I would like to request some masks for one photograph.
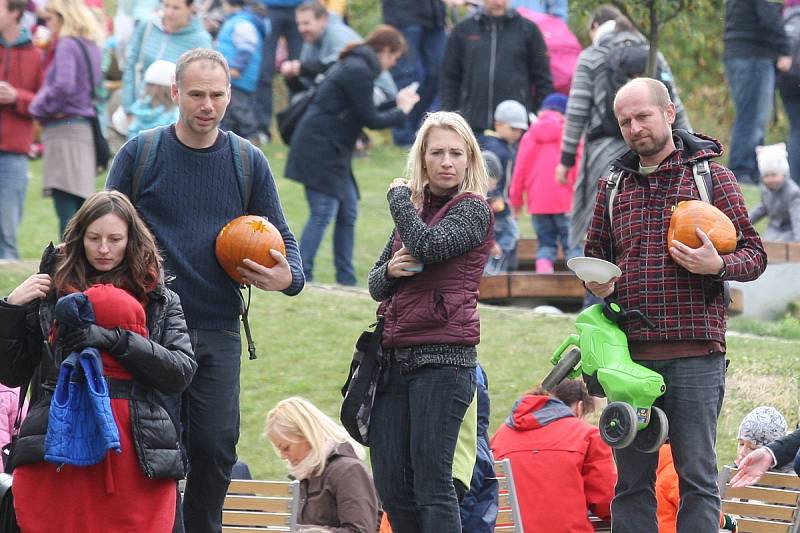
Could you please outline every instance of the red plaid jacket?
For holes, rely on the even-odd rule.
[[[672,210],[681,200],[701,199],[692,174],[692,162],[722,155],[722,146],[716,139],[676,129],[673,136],[677,149],[661,163],[656,171],[647,177],[638,174],[638,155],[630,151],[612,164],[612,170],[624,169],[613,207],[613,229],[609,225],[606,210],[606,187],[610,173],[600,181],[595,209],[588,234],[585,252],[587,256],[601,258],[615,263],[623,270],[612,298],[626,309],[638,309],[645,313],[657,327],[650,331],[638,319],[621,324],[630,340],[657,341],[715,340],[725,345],[726,312],[723,300],[722,282],[712,276],[692,274],[673,261],[667,251],[667,231]],[[727,272],[725,279],[739,281],[755,280],[766,268],[767,258],[759,236],[751,224],[741,191],[733,173],[719,164],[710,163],[713,189],[710,193],[713,204],[731,219],[740,236],[735,252],[722,256]]]

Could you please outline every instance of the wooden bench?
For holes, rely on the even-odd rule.
[[[738,469],[725,466],[720,474],[718,483],[722,500],[722,512],[736,516],[739,533],[800,533],[800,476],[769,472],[763,475],[757,485],[740,488],[730,488],[729,480]]]
[[[508,458],[494,461],[495,472],[499,487],[498,515],[496,521],[495,532],[507,532],[522,533],[523,531],[518,500],[512,472],[510,460]]]
[[[296,531],[300,497],[299,481],[232,480],[223,506],[222,533],[263,533],[273,531]]]

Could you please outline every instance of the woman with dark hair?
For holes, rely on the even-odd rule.
[[[29,277],[0,302],[0,382],[10,387],[31,383],[30,407],[11,457],[14,473],[14,502],[19,524],[24,532],[66,531],[166,533],[173,530],[176,508],[176,480],[185,477],[184,463],[178,437],[178,413],[168,395],[178,396],[188,385],[197,368],[178,296],[164,286],[160,258],[153,237],[126,197],[115,191],[100,191],[88,199],[68,223],[63,246],[46,248],[39,272]],[[69,452],[53,459],[63,424],[50,411],[60,412],[62,361],[91,356],[92,348],[99,351],[101,382],[108,384],[95,390],[97,399],[107,394],[116,432],[116,446],[105,446],[93,460],[71,460]],[[84,302],[94,315],[78,325],[65,319],[65,302]],[[79,451],[95,443],[96,431],[89,431],[80,441]],[[116,447],[117,454],[104,449]]]
[[[355,43],[342,50],[339,62],[329,70],[308,110],[300,121],[293,135],[285,171],[285,177],[303,183],[310,212],[299,243],[306,280],[312,281],[315,256],[330,220],[335,219],[333,246],[336,282],[343,285],[356,285],[356,276],[352,261],[359,194],[352,168],[352,154],[362,128],[378,129],[400,126],[419,98],[414,88],[408,87],[398,92],[394,103],[396,107],[383,111],[376,108],[373,102],[375,80],[381,72],[389,70],[406,50],[406,43],[401,33],[388,25],[379,25],[363,43]]]
[[[581,418],[594,410],[594,402],[582,380],[564,380],[549,394],[541,388],[525,394],[514,406],[504,425],[500,426],[490,442],[496,460],[510,458],[516,486],[527,487],[518,493],[524,531],[535,532],[568,531],[572,533],[590,533],[595,531],[588,518],[590,513],[602,519],[608,519],[616,481],[616,472],[610,448],[602,441],[598,428],[586,422]]]

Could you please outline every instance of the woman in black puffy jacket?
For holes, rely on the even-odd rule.
[[[67,225],[64,244],[56,248],[51,245],[45,250],[39,272],[29,277],[0,302],[0,383],[14,387],[31,382],[31,403],[12,454],[15,506],[19,523],[23,531],[124,531],[171,532],[176,510],[176,479],[184,478],[185,468],[179,440],[178,395],[188,386],[197,368],[178,295],[164,286],[160,258],[153,237],[125,196],[115,191],[100,191],[87,200]],[[51,404],[62,361],[73,352],[85,352],[86,347],[99,350],[113,418],[119,434],[119,453],[108,451],[98,463],[90,465],[59,464],[44,461]],[[59,297],[82,291],[93,306],[95,322],[72,327],[56,322],[55,309]]]

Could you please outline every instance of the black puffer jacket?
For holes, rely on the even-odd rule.
[[[788,39],[784,30],[782,16],[783,2],[772,0],[726,0],[725,7],[725,26],[723,38],[724,46],[723,57],[728,58],[746,58],[759,57],[776,59],[780,55],[789,55],[790,51]]]
[[[185,464],[179,440],[179,395],[189,384],[197,367],[178,295],[165,287],[160,286],[150,294],[146,309],[149,339],[127,331],[127,350],[117,358],[124,367],[133,374],[135,379],[129,382],[118,381],[110,386],[111,397],[129,398],[133,433],[140,465],[147,477],[166,478],[182,478],[185,474]],[[53,312],[56,300],[54,295],[45,300],[18,307],[0,299],[0,382],[13,388],[31,379],[31,400],[27,416],[23,423],[13,457],[14,466],[44,461],[44,437],[47,430],[50,402],[57,380],[62,351],[59,342],[52,346],[48,338],[53,324]]]

